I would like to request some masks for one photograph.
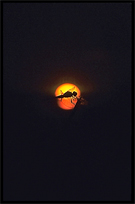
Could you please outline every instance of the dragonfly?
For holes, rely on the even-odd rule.
[[[73,100],[77,99],[77,92],[76,91],[73,91],[76,88],[74,87],[70,89],[64,93],[62,92],[62,90],[60,90],[61,94],[57,96],[56,96],[56,98],[60,98],[61,99],[61,102],[63,98],[70,98],[71,99],[71,103],[75,105],[75,103],[73,102]],[[73,91],[73,92],[72,91]]]
[[[55,97],[61,99],[61,102],[63,98],[70,98],[71,99],[71,103],[75,105],[75,106],[79,104],[82,105],[86,105],[87,103],[87,102],[84,98],[80,96],[81,97],[77,97],[77,92],[73,90],[76,88],[74,87],[70,89],[64,93],[63,94],[62,90],[60,90],[61,94]],[[72,101],[76,100],[77,98],[77,102],[75,103]]]

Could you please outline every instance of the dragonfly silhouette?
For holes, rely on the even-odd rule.
[[[77,92],[76,91],[73,91],[76,88],[74,87],[65,92],[65,93],[62,92],[62,90],[59,91],[61,92],[61,95],[56,96],[56,98],[60,98],[62,100],[63,98],[71,98],[71,102],[72,104],[76,105],[73,101],[74,100],[77,99]],[[72,92],[73,91],[73,92]]]
[[[76,88],[74,87],[70,89],[64,93],[63,94],[62,89],[61,91],[60,89],[61,95],[56,96],[56,98],[60,98],[62,102],[63,97],[64,98],[71,98],[71,103],[75,105],[81,104],[82,105],[86,105],[87,103],[87,101],[82,97],[77,97],[77,92],[76,91],[72,91]],[[73,102],[76,98],[77,99],[77,103],[76,104]]]

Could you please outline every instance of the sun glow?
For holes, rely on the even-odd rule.
[[[55,96],[58,96],[65,93],[65,92],[69,91],[73,93],[73,91],[77,92],[77,97],[80,97],[81,93],[79,88],[75,85],[70,83],[65,83],[61,85],[56,89],[55,94]],[[71,99],[70,97],[68,98],[62,98],[62,101],[61,98],[59,98],[57,99],[57,103],[59,107],[65,110],[70,110],[74,108],[75,107],[74,103],[75,104],[77,103],[77,99],[74,99],[72,104],[71,102]],[[71,89],[72,89],[74,90],[70,90]],[[74,86],[74,89],[73,88]]]

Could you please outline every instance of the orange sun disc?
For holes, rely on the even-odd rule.
[[[77,93],[76,97],[80,97],[81,93],[79,89],[76,85],[69,83],[65,83],[61,85],[56,89],[55,94],[55,96],[59,96],[62,95],[68,91],[73,93],[75,91]],[[75,107],[74,103],[75,104],[77,103],[77,99],[75,98],[73,99],[72,97],[72,103],[71,101],[71,97],[65,97],[63,98],[59,98],[57,99],[57,103],[59,107],[65,110],[70,110],[74,108]]]

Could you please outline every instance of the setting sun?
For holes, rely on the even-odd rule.
[[[77,103],[77,99],[76,98],[68,97],[63,97],[66,92],[69,91],[71,94],[72,96],[75,92],[77,94],[76,97],[80,97],[81,93],[79,89],[76,85],[69,83],[65,83],[61,85],[56,89],[55,94],[56,97],[60,96],[62,98],[58,98],[57,101],[59,107],[65,110],[70,110],[74,108],[76,103]]]

